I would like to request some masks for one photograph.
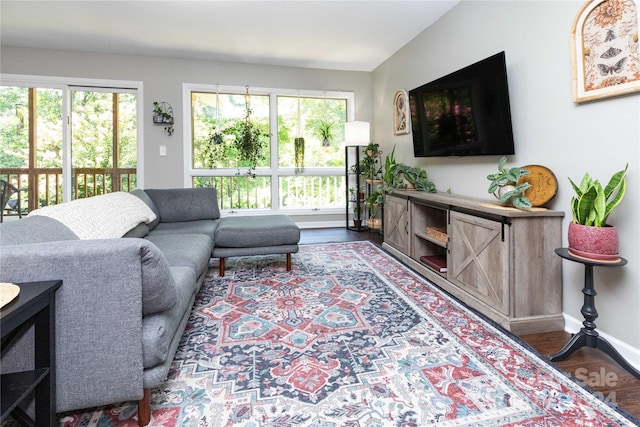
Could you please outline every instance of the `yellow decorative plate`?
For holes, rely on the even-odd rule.
[[[0,283],[0,309],[9,303],[13,300],[13,299],[17,297],[21,289],[17,285],[10,283]]]
[[[533,207],[542,206],[547,203],[556,195],[558,187],[557,179],[551,170],[541,165],[529,165],[521,167],[530,171],[530,174],[523,176],[519,181],[519,183],[527,182],[532,185],[524,194],[530,201]]]

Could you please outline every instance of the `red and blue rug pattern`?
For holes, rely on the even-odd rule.
[[[152,392],[152,426],[311,426],[315,427],[360,426],[619,426],[636,424],[560,373],[498,327],[482,319],[368,241],[332,244],[303,246],[293,258],[293,271],[285,272],[283,256],[230,258],[223,279],[212,271],[200,291],[165,387]],[[63,426],[136,426],[136,402],[129,402],[64,417],[60,421]]]

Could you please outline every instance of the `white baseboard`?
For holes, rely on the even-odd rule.
[[[299,221],[295,223],[301,229],[329,228],[334,228],[345,227],[345,220],[339,221]]]
[[[640,369],[640,349],[634,347],[618,339],[598,330],[599,335],[610,343],[620,354],[626,361],[637,369]],[[578,332],[583,326],[582,321],[563,313],[565,321],[565,331],[573,334]]]

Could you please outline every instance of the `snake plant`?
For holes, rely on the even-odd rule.
[[[616,206],[620,203],[624,196],[626,191],[626,181],[625,177],[628,167],[628,163],[624,169],[614,174],[604,188],[596,178],[595,180],[586,172],[578,187],[570,177],[569,179],[575,193],[571,200],[571,205],[574,223],[588,226],[603,227],[607,225],[606,222],[609,215]]]

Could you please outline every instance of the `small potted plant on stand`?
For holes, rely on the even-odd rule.
[[[360,162],[359,168],[360,172],[365,178],[368,183],[379,184],[381,180],[382,167],[379,161],[379,156],[381,152],[378,147],[378,144],[370,143],[365,150],[365,154],[363,158]]]
[[[531,201],[523,194],[532,185],[528,183],[518,183],[521,177],[527,175],[531,172],[519,167],[505,168],[506,161],[506,157],[502,157],[499,161],[498,168],[498,173],[488,175],[487,179],[491,181],[488,191],[488,193],[492,194],[498,199],[500,204],[507,205],[511,205],[516,208],[521,209],[526,209],[531,208]]]
[[[371,229],[375,230],[379,230],[382,226],[382,222],[381,218],[376,217],[380,206],[384,201],[384,195],[381,184],[377,189],[369,194],[366,200],[366,205],[368,209],[369,215],[369,219],[367,219],[367,226]]]
[[[624,169],[614,174],[604,188],[599,181],[593,179],[587,172],[578,186],[569,178],[572,187],[575,193],[571,200],[571,206],[573,218],[568,230],[569,252],[577,256],[599,260],[610,260],[618,258],[619,240],[617,230],[614,226],[607,224],[608,217],[612,211],[622,200],[626,191],[626,181],[625,176],[628,168],[627,164]]]
[[[353,222],[354,228],[358,229],[358,231],[361,227],[362,220],[360,216],[360,214],[362,210],[361,206],[357,203],[355,203],[353,207],[353,215],[354,213]]]

